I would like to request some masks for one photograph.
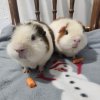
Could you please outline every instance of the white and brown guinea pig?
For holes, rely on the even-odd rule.
[[[58,50],[59,51],[63,54],[69,57],[75,56],[79,51],[80,53],[80,49],[81,51],[87,44],[87,38],[85,32],[84,34],[84,30],[82,24],[81,24],[77,21],[72,19],[64,18],[60,18],[62,19],[58,19],[54,21],[50,24],[50,26],[53,31],[55,38],[55,44]]]
[[[24,24],[21,24],[15,27],[11,40],[7,47],[7,51],[9,56],[17,61],[25,68],[29,67],[33,68],[37,68],[35,67],[39,66],[39,69],[42,70],[44,65],[45,65],[45,64],[50,58],[52,54],[54,49],[52,39],[51,32],[52,32],[49,27],[45,24],[41,22],[35,21],[31,21]]]

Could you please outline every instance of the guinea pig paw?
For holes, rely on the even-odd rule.
[[[25,68],[21,71],[23,71],[23,73],[31,73],[32,71],[32,70],[28,68]]]

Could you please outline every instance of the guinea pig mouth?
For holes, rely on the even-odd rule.
[[[26,59],[26,55],[23,53],[19,53],[18,56],[20,59]]]
[[[77,48],[78,46],[78,44],[75,44],[71,47],[73,48]]]

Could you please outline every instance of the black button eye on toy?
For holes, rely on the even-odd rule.
[[[83,96],[81,97],[89,97],[84,93],[83,93],[79,95]]]
[[[70,77],[70,75],[66,75],[66,77]]]
[[[79,87],[75,87],[76,90],[80,90],[80,88]]]
[[[70,81],[71,85],[72,84],[76,83],[74,81]]]

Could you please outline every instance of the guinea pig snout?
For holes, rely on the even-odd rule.
[[[82,40],[80,38],[76,38],[72,41],[75,41],[73,42],[77,44]]]
[[[15,52],[22,53],[26,50],[24,49],[14,49],[17,51]]]
[[[16,44],[15,46],[14,44],[14,49],[18,54],[22,54],[26,52],[27,49],[25,45],[21,44]]]
[[[74,42],[72,47],[75,48],[77,48],[79,44],[81,41],[81,39],[80,38],[76,38],[72,41]]]

